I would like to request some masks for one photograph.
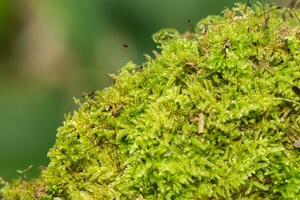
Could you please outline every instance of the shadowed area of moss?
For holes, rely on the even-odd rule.
[[[130,62],[123,67],[119,75],[111,75],[115,82],[113,86],[89,95],[82,101],[76,100],[80,106],[72,115],[68,115],[62,127],[58,129],[56,144],[49,152],[50,163],[38,180],[28,182],[20,180],[14,183],[6,185],[2,190],[2,196],[6,199],[143,199],[151,200],[162,199],[300,199],[300,153],[294,143],[300,136],[299,98],[291,88],[300,87],[300,23],[293,10],[257,5],[251,8],[238,3],[232,10],[226,9],[222,16],[210,16],[198,22],[194,33],[179,34],[175,29],[165,29],[153,35],[154,40],[162,51],[153,58],[146,56],[147,60],[140,66]]]

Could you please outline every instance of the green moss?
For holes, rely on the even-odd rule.
[[[50,164],[43,172],[39,180],[32,182],[19,181],[6,186],[2,193],[4,199],[32,199],[42,187],[43,199],[198,199],[300,199],[300,158],[299,149],[292,145],[300,134],[299,98],[292,90],[293,86],[300,87],[300,29],[297,17],[290,17],[291,11],[270,6],[255,6],[251,8],[238,4],[232,10],[226,9],[223,16],[211,16],[200,21],[195,28],[195,33],[185,33],[181,35],[173,29],[167,29],[154,35],[154,39],[162,52],[154,58],[149,57],[140,67],[130,62],[124,66],[118,76],[112,76],[115,81],[114,85],[85,98],[76,112],[67,116],[63,125],[58,130],[56,144],[49,152]]]
[[[5,200],[30,200],[41,199],[46,196],[46,194],[45,187],[43,182],[39,180],[31,181],[26,181],[21,179],[17,179],[19,180],[16,180],[12,183],[8,185],[9,184],[5,184],[5,187],[2,188],[2,195],[4,199]],[[1,195],[0,198],[1,200]]]

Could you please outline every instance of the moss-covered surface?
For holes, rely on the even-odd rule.
[[[295,91],[300,85],[300,23],[294,11],[268,6],[257,5],[251,8],[244,5],[238,5],[231,10],[225,10],[222,16],[210,16],[198,22],[194,33],[179,34],[176,30],[167,29],[155,34],[154,40],[162,51],[153,58],[146,56],[147,60],[140,67],[131,62],[123,67],[119,75],[111,75],[115,82],[113,86],[89,95],[79,103],[79,109],[72,114],[67,116],[63,126],[58,129],[56,144],[49,152],[50,164],[42,173],[39,179],[28,182],[21,180],[5,185],[1,192],[5,200],[24,199],[76,199],[145,199],[149,200],[164,199],[300,199],[300,155],[299,150],[294,143],[300,135],[299,98]]]

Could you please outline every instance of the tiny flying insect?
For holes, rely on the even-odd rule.
[[[189,19],[187,21],[189,27],[189,31],[190,31],[194,38],[197,42],[200,48],[201,45],[200,42],[198,38],[193,30],[192,23],[191,25],[192,21],[193,20]]]
[[[129,60],[133,60],[128,52],[129,46],[128,44],[124,43],[123,42],[122,47],[124,52]]]

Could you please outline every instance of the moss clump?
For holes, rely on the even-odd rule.
[[[297,17],[290,17],[295,13],[272,6],[255,6],[251,8],[239,4],[231,10],[225,10],[223,16],[211,16],[199,22],[194,33],[185,33],[181,35],[175,30],[167,29],[154,35],[154,39],[162,52],[155,58],[148,57],[144,64],[138,66],[130,62],[121,71],[118,76],[113,76],[114,85],[85,98],[79,109],[72,114],[67,116],[63,126],[58,129],[56,144],[49,152],[50,164],[37,181],[29,182],[20,181],[7,186],[1,191],[5,199],[35,199],[38,191],[37,183],[42,186],[43,195],[37,199],[197,199],[300,199],[300,151],[293,145],[300,132],[299,98],[291,88],[300,87],[300,29]]]
[[[4,198],[4,200],[20,200],[18,199],[25,200],[30,200],[41,199],[47,195],[45,189],[45,187],[42,181],[38,180],[32,181],[27,181],[20,179],[19,179],[8,185],[6,182],[5,186],[6,185],[2,190],[2,197],[0,194],[0,199]]]

